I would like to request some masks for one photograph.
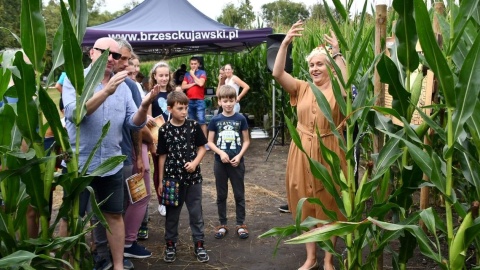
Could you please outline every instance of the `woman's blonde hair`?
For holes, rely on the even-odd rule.
[[[167,62],[161,61],[154,65],[150,72],[149,81],[149,89],[153,89],[153,88],[157,83],[155,79],[155,76],[157,68],[164,67],[165,67],[168,69],[169,73],[169,78],[166,89],[168,93],[174,90],[173,81],[173,75]]]
[[[310,54],[304,59],[308,62],[310,62],[312,58],[319,55],[323,55],[327,56],[326,59],[326,61],[331,65],[330,60],[328,57],[329,53],[324,46],[319,46],[315,48],[310,52]]]

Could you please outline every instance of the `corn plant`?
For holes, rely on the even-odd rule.
[[[316,224],[326,224],[321,227],[310,231],[286,242],[303,243],[315,241],[323,248],[334,253],[329,238],[337,235],[346,239],[347,252],[346,269],[375,269],[377,259],[390,242],[396,239],[400,240],[400,252],[393,256],[392,265],[403,270],[417,245],[423,254],[436,262],[443,269],[461,269],[464,265],[466,249],[473,240],[478,244],[477,234],[479,221],[474,219],[478,214],[478,202],[466,202],[462,205],[457,199],[455,192],[453,154],[459,155],[462,175],[468,180],[469,189],[477,190],[478,149],[471,151],[463,146],[466,142],[471,150],[478,141],[477,119],[472,116],[477,104],[479,81],[474,74],[478,72],[478,39],[476,33],[478,29],[478,1],[462,1],[459,11],[451,0],[450,31],[444,31],[449,38],[442,53],[434,37],[429,14],[423,0],[393,1],[393,6],[398,16],[395,32],[397,38],[392,59],[382,55],[376,58],[376,66],[383,82],[389,84],[389,91],[393,98],[392,108],[375,107],[363,98],[352,103],[349,94],[344,102],[336,85],[340,83],[347,89],[354,82],[360,84],[359,93],[368,92],[368,83],[357,82],[355,75],[369,46],[358,39],[360,31],[352,31],[355,27],[346,15],[352,1],[347,1],[346,10],[339,0],[333,3],[345,21],[343,30],[331,19],[332,26],[342,46],[342,50],[346,58],[349,73],[348,78],[339,77],[339,82],[334,82],[334,91],[343,114],[347,116],[346,143],[342,145],[341,134],[335,134],[345,151],[349,168],[346,176],[338,168],[338,158],[327,149],[323,148],[325,158],[330,166],[330,170],[310,159],[312,173],[323,182],[328,191],[337,198],[337,203],[349,222],[338,222],[335,216],[331,215],[331,221],[321,221],[309,218],[302,222],[298,213],[295,226],[273,229],[263,235],[285,237],[295,232],[299,233]],[[362,127],[367,121],[373,131],[386,133],[388,139],[383,148],[376,156],[375,167],[370,174],[365,174],[356,188],[353,182],[351,163],[352,139],[351,128],[355,120]],[[410,82],[410,73],[418,67],[419,59],[434,72],[439,82],[442,103],[437,108],[446,108],[447,114],[446,127],[439,126],[434,120],[438,112],[430,116],[417,109],[425,121],[421,126],[414,128],[409,125],[419,94],[420,82]],[[423,172],[431,179],[431,185],[440,191],[446,202],[446,225],[432,208],[409,214],[413,192],[421,186]],[[445,146],[440,155],[422,141],[428,127],[434,129]],[[447,235],[448,259],[443,258],[437,229]],[[312,85],[324,115],[329,115],[329,108],[319,91]],[[421,218],[436,241],[432,243],[417,224]],[[403,121],[403,127],[396,126],[382,115],[392,116]],[[456,230],[453,221],[453,208],[462,219],[462,223]],[[295,128],[289,123],[289,129],[297,146],[301,147]],[[395,189],[388,195],[388,185],[393,172],[395,176]],[[418,38],[425,56],[421,58],[414,49]],[[317,198],[304,198],[297,205],[299,212],[304,201],[320,203]],[[394,213],[393,223],[383,221],[388,213]],[[364,259],[361,252],[367,245],[370,249],[369,255]],[[364,206],[367,200],[374,202],[370,210]],[[334,185],[340,186],[341,194],[335,190]],[[391,170],[392,166],[399,168],[398,173]]]
[[[78,214],[79,195],[87,186],[94,175],[101,175],[122,162],[124,157],[120,156],[107,160],[90,175],[85,175],[85,170],[78,171],[78,154],[74,152],[69,142],[67,132],[62,126],[59,114],[54,103],[40,83],[40,78],[45,66],[44,58],[46,43],[45,23],[41,14],[41,0],[22,0],[21,5],[21,30],[20,37],[12,33],[21,46],[22,50],[4,51],[0,56],[2,67],[0,74],[0,98],[9,97],[18,97],[18,103],[6,103],[0,110],[2,129],[0,136],[0,157],[2,166],[0,170],[0,186],[2,207],[0,209],[0,268],[17,269],[47,269],[60,267],[82,269],[93,267],[89,256],[84,256],[89,251],[85,241],[85,235],[91,228],[85,229],[86,224],[94,212],[102,223],[108,227],[92,195],[91,199],[93,212],[83,219]],[[95,87],[102,79],[108,55],[108,51],[104,53],[94,65],[88,75],[84,78],[80,43],[85,32],[87,17],[87,1],[68,0],[68,9],[62,0],[61,3],[62,22],[53,41],[53,67],[48,77],[47,86],[52,84],[54,70],[64,64],[66,72],[77,92],[77,109],[74,123],[78,126],[85,113],[85,103],[91,96]],[[40,227],[40,236],[36,239],[28,238],[25,218],[28,205],[34,208],[39,215]],[[63,186],[64,198],[57,217],[50,225],[51,214],[49,210],[50,192],[57,185]],[[61,217],[68,217],[70,237],[54,237],[53,232]],[[53,132],[56,144],[51,148],[44,151],[44,134],[49,126]],[[69,173],[58,175],[54,174],[56,158],[63,158]],[[63,259],[63,255],[71,253],[72,261]],[[27,149],[22,151],[19,147],[24,140]],[[104,128],[104,136],[108,130],[108,123]],[[9,88],[9,83],[12,78],[14,85]],[[43,124],[43,117],[47,119],[47,123]],[[103,137],[98,140],[100,144]]]

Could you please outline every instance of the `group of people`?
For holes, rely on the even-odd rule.
[[[204,91],[207,73],[199,68],[199,60],[193,56],[190,60],[190,70],[184,73],[180,87],[175,87],[169,65],[165,62],[159,62],[151,69],[148,88],[146,94],[132,78],[138,70],[139,63],[129,43],[123,39],[99,38],[89,52],[93,64],[107,49],[109,54],[103,79],[85,105],[87,113],[81,120],[79,139],[76,146],[77,127],[74,123],[77,103],[76,91],[67,76],[63,78],[61,91],[69,139],[79,157],[79,168],[82,169],[101,135],[103,126],[110,122],[110,128],[87,168],[87,173],[92,173],[105,159],[122,154],[127,156],[125,162],[101,176],[95,176],[91,182],[97,201],[106,201],[100,207],[110,228],[108,232],[100,224],[94,228],[94,237],[97,253],[95,269],[133,269],[132,262],[123,258],[145,258],[151,256],[151,252],[137,242],[138,237],[148,239],[147,212],[150,195],[150,152],[154,165],[154,184],[158,202],[165,205],[165,239],[164,262],[175,262],[179,220],[182,207],[186,203],[189,214],[195,256],[199,262],[209,262],[209,257],[203,241],[205,236],[202,205],[202,178],[200,163],[207,151],[206,145],[215,153],[214,172],[216,188],[219,223],[214,232],[214,238],[221,239],[228,233],[227,208],[228,180],[230,180],[234,194],[236,210],[235,233],[241,239],[248,239],[249,233],[245,221],[245,174],[244,155],[250,144],[247,120],[237,112],[241,109],[238,103],[251,88],[233,73],[232,65],[225,65],[221,71],[216,95],[222,112],[213,117],[207,127],[205,119]],[[299,20],[290,29],[279,47],[272,74],[290,96],[290,104],[296,107],[298,119],[297,130],[305,152],[328,168],[328,163],[322,158],[317,130],[322,138],[323,144],[339,155],[342,171],[346,170],[345,156],[336,139],[330,132],[330,124],[320,109],[309,83],[295,78],[284,70],[287,50],[293,39],[302,35],[303,23]],[[336,213],[338,220],[345,220],[334,199],[319,181],[312,174],[308,160],[303,152],[292,142],[289,152],[286,170],[286,188],[289,208],[295,219],[297,202],[303,197],[315,197],[321,200],[325,208]],[[325,42],[331,45],[331,53],[321,46],[314,49],[306,58],[311,81],[323,94],[330,105],[334,122],[338,126],[344,118],[335,99],[329,74],[333,64],[331,58],[345,76],[346,68],[335,34],[324,35]],[[132,205],[126,197],[124,180],[134,173],[142,173],[149,196]],[[320,205],[305,202],[302,209],[302,220],[309,216],[324,220],[329,219]],[[307,258],[299,269],[317,269],[319,264],[316,258],[316,243],[306,243]],[[154,118],[162,116],[167,122],[159,128],[157,145],[148,127],[155,125]],[[334,269],[332,253],[325,252],[323,267],[329,270]],[[89,198],[82,195],[81,214],[85,211]],[[172,194],[174,203],[167,203],[164,195],[167,191]],[[61,234],[68,235],[68,224],[64,225]],[[90,66],[85,69],[85,75],[90,71]]]
[[[169,65],[165,62],[156,63],[150,72],[148,89],[145,93],[139,84],[133,79],[138,72],[139,61],[129,43],[123,39],[99,38],[88,52],[93,64],[107,49],[109,54],[102,81],[96,88],[93,95],[86,103],[87,114],[81,119],[79,139],[77,144],[77,128],[74,122],[77,103],[76,91],[67,76],[63,76],[60,87],[69,139],[79,157],[79,168],[83,169],[101,134],[103,125],[110,123],[110,128],[87,168],[87,174],[92,173],[105,159],[122,154],[126,156],[125,162],[103,175],[94,177],[90,184],[94,191],[97,202],[105,200],[100,208],[110,228],[108,232],[100,223],[95,227],[93,235],[96,250],[95,269],[132,269],[134,264],[126,258],[147,258],[153,254],[136,240],[148,238],[148,204],[150,200],[150,152],[154,166],[154,185],[159,203],[163,205],[165,218],[165,242],[164,261],[170,263],[175,261],[179,219],[183,204],[187,204],[195,256],[199,262],[209,262],[209,257],[204,245],[204,226],[202,204],[202,179],[200,163],[205,154],[207,145],[215,154],[214,174],[216,178],[218,195],[217,200],[219,219],[219,226],[215,233],[215,238],[221,238],[227,233],[227,190],[228,180],[232,181],[236,204],[236,233],[241,240],[249,236],[245,223],[244,168],[243,157],[249,145],[248,126],[245,117],[235,112],[234,107],[237,102],[237,89],[229,85],[220,86],[217,93],[223,112],[212,119],[207,127],[205,119],[204,91],[206,80],[206,72],[198,68],[200,60],[195,57],[190,58],[190,70],[184,74],[180,89],[175,87]],[[148,195],[134,204],[130,202],[124,181],[136,173],[142,173]],[[156,134],[151,134],[149,127],[156,125],[156,117],[162,117],[165,121]],[[89,202],[88,194],[82,194],[80,214],[84,216]],[[60,235],[68,235],[68,223],[63,219],[60,230]],[[176,197],[174,204],[165,203],[165,191]],[[175,183],[175,189],[170,188],[169,183]],[[90,66],[84,70],[85,75],[90,71]]]

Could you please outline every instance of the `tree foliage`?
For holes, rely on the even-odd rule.
[[[221,14],[217,19],[217,21],[226,25],[234,27],[241,29],[252,29],[252,23],[255,21],[256,17],[252,10],[254,9],[251,5],[250,0],[243,0],[240,5],[240,7],[236,7],[233,3],[229,3],[223,7]]]
[[[273,27],[277,27],[280,25],[291,25],[300,19],[304,20],[304,19],[308,18],[310,14],[306,7],[304,3],[295,3],[288,0],[279,0],[274,2],[273,2],[262,5],[261,9],[262,11],[262,18],[266,21],[269,26]]]
[[[17,0],[2,0],[0,3],[0,50],[7,48],[16,48],[20,47],[20,45],[11,34],[11,33],[5,29],[8,29],[18,36],[20,33],[20,6]]]

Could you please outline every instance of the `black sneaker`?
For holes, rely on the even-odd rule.
[[[137,236],[137,239],[141,240],[145,240],[148,239],[149,234],[148,233],[148,227],[144,226],[141,226],[139,229]]]
[[[166,244],[166,246],[164,254],[164,261],[168,263],[171,263],[175,261],[176,259],[176,246],[174,242],[170,241],[169,240]]]
[[[94,268],[94,270],[107,270],[112,269],[113,265],[110,259],[101,259],[98,257],[97,256]]]
[[[290,211],[288,205],[287,203],[287,205],[283,205],[278,208],[280,212],[285,213],[290,213]]]
[[[153,254],[144,247],[138,244],[136,240],[135,242],[133,242],[131,247],[127,248],[124,248],[124,257],[129,258],[138,258],[142,259],[143,258],[147,258],[151,256]]]
[[[197,241],[197,242],[194,248],[194,253],[198,261],[204,263],[209,261],[209,257],[205,248],[204,249],[203,241]]]

